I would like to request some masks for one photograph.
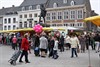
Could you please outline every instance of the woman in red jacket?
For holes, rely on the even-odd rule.
[[[30,48],[29,47],[29,43],[27,39],[27,36],[29,35],[25,34],[24,37],[23,39],[22,37],[22,42],[21,47],[22,53],[20,57],[19,62],[23,62],[22,59],[23,56],[25,56],[25,61],[26,63],[30,63],[28,59],[28,51]]]

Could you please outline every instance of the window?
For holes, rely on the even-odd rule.
[[[7,30],[7,26],[4,26],[4,30]]]
[[[56,24],[52,24],[52,26],[58,26]]]
[[[32,14],[29,14],[29,17],[32,18]]]
[[[26,15],[25,13],[24,18],[27,18],[27,14]]]
[[[40,9],[40,5],[38,5],[37,4],[36,9]]]
[[[25,11],[25,7],[22,7],[22,11]]]
[[[77,19],[83,19],[83,10],[78,10],[77,13],[78,17],[77,15]]]
[[[20,22],[19,25],[20,28],[22,28],[22,22]]]
[[[25,20],[24,25],[24,27],[27,28],[27,22]]]
[[[56,8],[58,6],[57,3],[54,3],[53,6],[53,8]]]
[[[64,26],[68,26],[68,24],[64,24]]]
[[[38,14],[36,13],[35,12],[34,17],[38,17]]]
[[[14,26],[13,24],[13,30],[17,29],[16,28],[15,24]]]
[[[78,27],[83,27],[83,23],[78,23],[78,25],[77,23]]]
[[[74,27],[75,25],[73,22],[72,26]]]
[[[63,0],[63,3],[67,3],[67,0]]]
[[[47,13],[46,18],[47,21],[50,20],[50,13]]]
[[[11,23],[11,18],[8,18],[8,23]]]
[[[70,13],[70,19],[73,20],[75,19],[75,13],[76,15],[75,11],[76,12],[75,10],[71,10]]]
[[[58,18],[56,19],[61,20],[62,18],[62,12],[57,12],[58,14]]]
[[[71,23],[67,26],[75,27],[75,23]]]
[[[32,6],[29,6],[29,10],[32,10]]]
[[[52,12],[52,20],[56,20],[56,12]]]
[[[16,23],[16,18],[13,18],[13,23]]]
[[[34,25],[35,25],[39,22],[36,21],[34,21]]]
[[[65,10],[67,11],[64,11],[64,19],[67,20],[69,19],[69,11]]]
[[[8,26],[8,30],[11,30],[11,26]]]
[[[22,15],[18,16],[21,18],[22,18]]]
[[[32,28],[32,21],[29,21],[29,27]]]
[[[75,4],[75,2],[73,1],[71,1],[71,6],[74,6]]]
[[[4,23],[7,23],[7,19],[4,19]]]
[[[72,24],[69,25],[72,26]]]

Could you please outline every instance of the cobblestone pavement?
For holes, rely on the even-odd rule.
[[[65,52],[58,52],[59,56],[59,58],[55,60],[51,58],[48,58],[48,55],[46,58],[36,57],[34,55],[33,50],[31,50],[32,52],[32,54],[29,54],[29,59],[31,63],[26,63],[28,64],[23,63],[19,63],[17,60],[17,63],[15,67],[89,67],[89,66],[88,51],[85,52],[87,53],[79,53],[78,55],[79,57],[75,58],[77,57],[73,58],[70,58],[70,53],[71,55],[70,50],[65,50]],[[0,67],[14,67],[8,63],[8,61],[14,52],[14,50],[12,50],[10,46],[0,46]],[[99,53],[95,53],[95,51],[90,50],[91,60],[91,67],[100,67],[100,62]],[[24,58],[23,59],[24,61]]]

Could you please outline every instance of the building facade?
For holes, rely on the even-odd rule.
[[[86,28],[86,24],[83,21],[84,18],[91,16],[90,14],[91,10],[90,1],[88,0],[24,0],[21,4],[20,6],[16,7],[13,5],[12,7],[8,8],[2,8],[0,11],[0,16],[3,16],[1,17],[0,17],[0,21],[2,21],[1,23],[3,26],[3,28],[1,29],[6,30],[11,30],[19,28],[26,28],[30,27],[32,28],[35,24],[39,23],[39,18],[41,10],[40,11],[40,6],[42,3],[45,7],[47,11],[46,18],[45,16],[46,21],[45,23],[50,25],[51,26],[56,26],[54,27],[62,26],[66,26],[64,27],[68,26],[80,28]]]
[[[26,28],[30,27],[31,28],[38,23],[39,23],[39,18],[41,10],[40,9],[40,5],[43,4],[45,5],[48,1],[49,0],[24,0],[20,6],[19,9],[20,7],[20,11],[18,13],[19,24],[19,28]],[[43,20],[43,18],[40,19]]]
[[[3,18],[4,17],[0,16],[0,30],[4,30],[2,29],[3,27],[3,22],[2,24],[3,20]]]
[[[79,27],[84,27],[84,21],[83,23],[84,15],[84,5],[79,5],[81,6],[74,6],[64,7],[60,8],[62,7],[54,8],[50,8],[46,9],[49,11],[47,11],[46,22],[52,26],[68,26],[77,27],[81,28]]]
[[[18,15],[17,11],[19,11],[19,7],[15,7],[13,4],[12,7],[6,8],[2,7],[4,8],[0,9],[0,17],[1,15],[0,21],[2,21],[1,24],[2,26],[1,25],[0,27],[2,27],[2,31],[3,30],[12,30],[17,29],[18,25]]]
[[[32,10],[29,6],[29,10],[23,10],[23,9],[20,11],[18,13],[19,25],[18,23],[19,27],[20,28],[28,28],[28,27],[32,28],[33,26],[39,22],[40,9],[36,9]],[[24,8],[23,6],[22,8]]]
[[[22,10],[24,9],[24,12],[25,13],[29,15],[30,11],[30,7],[32,9],[31,11],[32,13],[30,14],[34,14],[35,13],[34,11],[38,8],[36,7],[40,7],[41,4],[44,4],[46,8],[47,12],[46,19],[45,17],[46,21],[46,24],[49,24],[51,26],[57,26],[55,27],[62,26],[66,26],[64,27],[68,26],[80,28],[82,28],[86,27],[86,25],[83,20],[85,18],[90,16],[91,9],[90,5],[90,1],[88,0],[24,0],[22,4],[20,5]],[[39,18],[39,17],[34,21],[34,19],[36,17],[31,18],[33,19],[32,22],[33,20],[33,27],[35,23],[38,22]],[[21,19],[23,20],[23,23],[26,22],[24,21],[30,22],[26,20],[30,17],[26,18],[25,20],[25,18]],[[39,14],[38,15],[40,14],[40,11],[35,11]],[[23,11],[19,11],[22,13]],[[27,24],[28,26],[30,25],[28,24]],[[23,25],[25,24],[23,24],[21,24]]]
[[[7,15],[3,16],[3,30],[13,30],[17,29],[18,25],[18,15],[10,15],[6,16]]]
[[[83,20],[85,18],[90,16],[89,13],[91,10],[90,4],[89,0],[52,0],[54,1],[50,1],[50,2],[47,9],[46,23],[51,25],[52,26],[57,26],[55,27],[62,26],[66,26],[64,27],[68,26],[80,28],[82,28],[86,27],[86,25]]]

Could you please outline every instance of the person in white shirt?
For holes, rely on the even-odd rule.
[[[58,45],[58,41],[56,37],[55,36],[55,41],[53,51],[53,58],[56,59],[60,56],[57,55]]]
[[[71,44],[71,54],[72,52],[71,58],[75,57],[74,56],[75,53],[76,57],[78,57],[77,52],[77,48],[79,44],[79,41],[74,32],[73,34],[72,32],[70,40]]]
[[[65,39],[66,47],[66,49],[70,49],[71,48],[70,41],[70,36],[68,34]]]

